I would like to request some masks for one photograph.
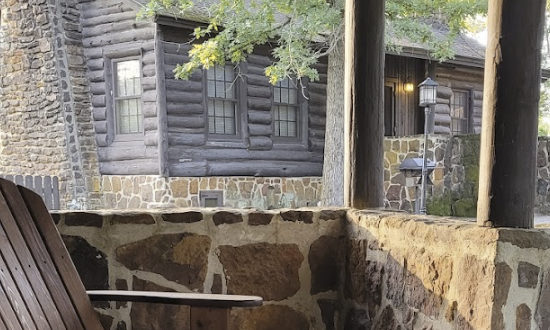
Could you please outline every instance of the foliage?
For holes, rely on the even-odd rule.
[[[188,62],[177,66],[175,73],[177,78],[187,79],[197,69],[245,61],[255,46],[270,43],[273,47],[272,55],[274,60],[272,65],[266,68],[265,73],[273,84],[285,77],[308,78],[313,81],[319,78],[315,65],[319,59],[332,51],[343,35],[343,5],[341,0],[150,0],[139,15],[149,17],[161,13],[179,17],[202,17],[208,24],[204,27],[197,27],[194,32],[194,39]],[[467,18],[486,12],[486,0],[386,0],[386,17],[391,26],[388,30],[392,38],[406,38],[411,41],[424,43],[431,51],[434,57],[441,60],[448,59],[453,56],[451,44],[457,33],[466,27]],[[435,22],[445,25],[449,30],[446,38],[436,38],[430,25]],[[396,47],[391,42],[388,47]]]

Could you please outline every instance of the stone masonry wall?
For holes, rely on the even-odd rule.
[[[232,310],[230,330],[308,330],[337,329],[341,330],[454,329],[549,329],[550,320],[550,231],[484,228],[467,221],[430,216],[425,217],[382,211],[307,208],[295,210],[182,209],[162,212],[56,212],[54,219],[87,289],[128,289],[261,295],[265,299],[264,307]],[[106,329],[187,329],[188,307],[111,302],[95,304]]]
[[[89,83],[85,77],[84,59],[82,55],[79,5],[77,0],[1,0],[0,5],[2,12],[2,22],[0,30],[0,109],[3,115],[0,119],[0,172],[4,175],[25,175],[58,176],[63,207],[73,200],[90,204],[99,204],[98,188],[92,195],[87,192],[99,187],[97,159],[91,121],[89,98]]]
[[[102,176],[102,192],[104,196],[104,208],[113,209],[159,208],[176,207],[198,207],[200,191],[210,190],[219,191],[224,191],[224,207],[269,209],[317,206],[321,193],[321,177],[294,178],[264,177],[177,177],[165,178],[157,176]]]
[[[168,212],[130,213],[126,212],[70,213],[55,213],[54,218],[87,289],[123,289],[242,294],[259,295],[265,299],[264,306],[252,309],[236,309],[231,313],[233,330],[277,330],[336,329],[339,274],[337,266],[344,256],[340,255],[345,211],[340,209],[312,209],[267,211],[220,209],[182,209]],[[108,303],[96,305],[106,329],[187,329],[186,318],[189,312],[187,307],[157,305]]]

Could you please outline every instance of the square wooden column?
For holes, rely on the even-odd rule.
[[[479,193],[477,213],[478,224],[484,226],[532,228],[534,215],[538,121],[538,109],[540,94],[541,72],[541,54],[546,0],[489,0],[488,33],[488,43],[486,53],[483,109],[480,158]]]
[[[383,115],[384,111],[383,99],[384,69],[384,39],[385,19],[384,14],[385,0],[346,0],[345,7],[345,136],[344,201],[346,206],[360,209],[382,207],[384,194],[383,179],[383,153],[384,125]]]

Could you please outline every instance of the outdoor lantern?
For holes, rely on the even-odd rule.
[[[431,105],[435,105],[437,102],[437,89],[438,83],[434,81],[429,77],[419,85],[419,90],[420,100],[419,105],[422,107],[427,107]]]
[[[414,91],[414,84],[412,82],[408,82],[404,84],[404,88],[405,92],[410,93]]]

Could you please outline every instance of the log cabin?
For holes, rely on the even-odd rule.
[[[306,206],[317,204],[320,194],[325,130],[327,59],[321,60],[317,67],[320,74],[320,81],[305,81],[306,93],[299,91],[294,80],[283,80],[273,87],[264,75],[264,68],[272,63],[269,47],[257,47],[245,63],[195,72],[189,80],[175,80],[173,71],[177,64],[186,62],[192,30],[201,20],[159,16],[153,21],[138,21],[135,16],[146,0],[56,0],[56,6],[4,4],[1,32],[3,75],[22,75],[27,82],[39,80],[51,81],[51,85],[36,87],[40,92],[30,109],[36,109],[39,116],[34,125],[23,125],[23,133],[15,131],[10,123],[25,121],[25,114],[7,118],[0,125],[2,171],[8,174],[58,175],[68,202],[88,208],[101,207],[129,208],[173,205],[177,206],[222,205],[248,207]],[[400,40],[401,53],[387,53],[385,71],[385,136],[399,137],[423,133],[423,113],[418,106],[417,85],[429,75],[440,83],[433,130],[439,134],[479,133],[481,118],[484,48],[471,38],[460,36],[453,45],[456,57],[443,63],[432,60],[423,46]],[[22,85],[4,78],[0,90],[0,100],[7,113],[24,113],[25,101],[20,102]],[[40,141],[51,139],[58,149],[32,161],[26,146],[45,125],[52,131],[44,132]],[[24,38],[29,24],[40,25],[45,32],[33,35],[28,44]],[[28,75],[32,71],[52,73],[52,76]],[[39,143],[33,151],[39,154],[43,149]],[[63,157],[50,156],[59,152]]]

